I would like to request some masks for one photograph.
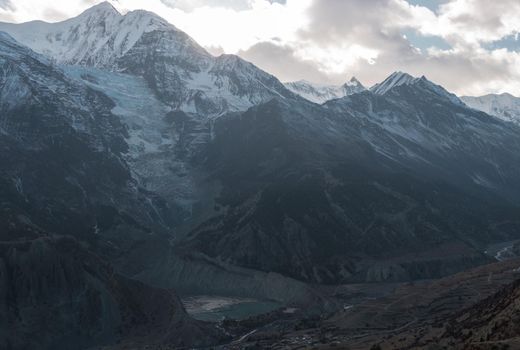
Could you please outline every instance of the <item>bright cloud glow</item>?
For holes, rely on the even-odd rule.
[[[350,68],[359,60],[363,60],[373,65],[376,61],[378,56],[378,51],[373,49],[368,48],[355,44],[343,47],[335,46],[324,48],[309,45],[295,50],[295,56],[303,59],[304,60],[312,60],[316,62],[321,72],[334,74],[341,74]]]
[[[271,40],[294,41],[297,31],[307,25],[307,17],[305,13],[312,0],[288,0],[284,5],[280,3],[266,0],[249,0],[221,1],[222,6],[216,6],[220,1],[202,0],[195,1],[153,0],[113,0],[109,2],[122,13],[138,9],[145,9],[156,13],[190,35],[200,44],[207,47],[220,47],[227,53],[234,53],[248,48],[258,42]],[[0,9],[0,19],[12,22],[23,22],[39,19],[53,22],[66,19],[79,14],[92,5],[102,1],[71,0],[46,2],[39,0],[16,0],[15,11]],[[180,8],[171,7],[179,2]]]
[[[188,33],[203,46],[222,47],[226,53],[233,53],[247,49],[257,43],[263,41],[279,40],[284,42],[296,40],[296,34],[299,29],[307,25],[307,19],[305,12],[311,0],[290,0],[284,5],[277,3],[271,3],[265,0],[253,0],[250,9],[238,11],[231,8],[218,8],[206,6],[195,9],[189,13],[178,9],[171,10],[164,14],[166,18],[180,28]]]

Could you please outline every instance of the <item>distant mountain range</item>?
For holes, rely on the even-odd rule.
[[[286,88],[308,100],[315,103],[322,104],[333,99],[337,99],[362,92],[367,90],[354,76],[350,81],[341,86],[329,85],[321,85],[303,80],[295,82],[285,83]],[[520,122],[520,98],[507,93],[502,94],[491,94],[479,97],[463,96],[459,99],[468,106],[475,109],[504,120],[519,124]],[[371,87],[370,91],[382,95],[394,86],[413,84],[415,80],[421,78],[415,78],[401,72],[395,72],[384,81]]]
[[[354,78],[342,86],[316,86],[307,82],[284,83],[235,55],[212,56],[187,35],[153,13],[137,11],[122,15],[105,2],[65,22],[0,23],[0,171],[0,238],[3,246],[0,258],[0,287],[11,292],[3,305],[27,334],[39,328],[43,315],[59,308],[63,300],[53,296],[57,290],[70,289],[76,302],[71,303],[66,322],[75,325],[70,331],[42,335],[47,343],[67,348],[67,341],[80,338],[84,347],[144,337],[158,327],[168,330],[158,344],[184,332],[175,345],[200,346],[227,339],[223,329],[193,321],[182,309],[172,291],[259,298],[321,310],[332,306],[315,285],[374,282],[399,282],[441,277],[492,260],[482,252],[488,243],[520,238],[520,126],[511,122],[515,103],[500,101],[501,107],[484,112],[467,98],[461,99],[426,78],[396,72],[368,90]],[[37,301],[49,306],[35,309],[18,280],[10,277],[20,272],[38,287]],[[158,306],[144,295],[155,294],[171,306],[174,319],[150,317]],[[22,349],[24,336],[15,336],[0,346]],[[41,283],[30,274],[31,266],[39,264],[39,275],[52,276]],[[63,329],[65,320],[52,317],[48,326]],[[67,251],[67,246],[86,259],[83,264]],[[149,317],[145,323],[134,323],[137,314]],[[32,315],[21,314],[28,307]]]
[[[470,107],[484,112],[497,117],[501,119],[515,123],[520,125],[520,98],[510,95],[512,94],[503,93],[505,94],[496,95],[492,94],[479,97],[473,97],[467,96],[461,97],[462,101]]]

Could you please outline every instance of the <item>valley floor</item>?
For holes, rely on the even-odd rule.
[[[360,349],[437,349],[435,344],[441,344],[438,349],[490,349],[498,342],[488,342],[467,344],[448,335],[453,317],[492,296],[506,286],[520,279],[520,258],[513,258],[487,265],[437,280],[398,284],[378,284],[348,285],[329,289],[330,296],[344,303],[341,310],[319,317],[305,316],[300,312],[296,315],[288,315],[283,312],[260,321],[262,317],[256,317],[257,324],[253,323],[254,318],[234,324],[236,330],[238,324],[247,325],[233,343],[226,345],[221,349]],[[514,350],[515,339],[508,339],[504,341]]]

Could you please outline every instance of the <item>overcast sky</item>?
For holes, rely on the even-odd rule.
[[[112,4],[122,12],[142,8],[155,12],[186,32],[213,53],[236,53],[285,81],[304,79],[320,83],[343,83],[353,75],[368,86],[380,81],[395,70],[402,70],[418,76],[423,75],[456,93],[475,95],[504,92],[520,95],[520,0],[112,0]],[[38,19],[54,22],[74,16],[100,1],[96,0],[0,0],[0,21],[21,22]]]

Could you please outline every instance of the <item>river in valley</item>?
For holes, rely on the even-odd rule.
[[[487,247],[486,251],[484,252],[486,255],[494,257],[498,261],[502,261],[518,257],[513,251],[513,247],[516,243],[520,242],[520,240],[514,240],[510,241],[493,244]]]

